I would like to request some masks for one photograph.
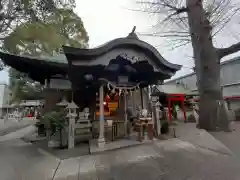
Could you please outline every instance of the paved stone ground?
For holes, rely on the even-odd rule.
[[[66,147],[63,149],[55,148],[57,149],[49,148],[48,149],[47,141],[45,140],[40,140],[42,141],[37,141],[32,144],[37,148],[39,148],[58,158],[62,160],[72,158],[90,154],[89,146],[88,142],[79,143],[75,145],[75,148],[71,149],[67,149],[67,147]]]
[[[198,180],[202,179],[207,180],[234,180],[239,177],[237,165],[235,163],[230,157],[217,154],[210,151],[197,148],[189,143],[176,140],[169,140],[171,141],[160,143],[156,143],[150,146],[144,146],[131,148],[120,151],[112,152],[108,154],[97,156],[94,160],[96,167],[96,173],[99,179],[122,179],[131,180],[135,179],[166,180],[185,180],[189,179]]]
[[[234,130],[235,131],[229,132],[212,132],[211,134],[217,139],[221,142],[228,148],[232,151],[236,158],[237,157],[240,161],[240,122],[236,122],[232,125]]]
[[[34,180],[47,179],[53,176],[55,169],[57,168],[60,161],[46,154],[41,153],[33,146],[20,140],[9,140],[11,141],[0,142],[0,180]]]
[[[57,159],[50,155],[41,153],[33,146],[20,140],[0,142],[0,179],[3,180],[85,180],[170,180],[240,180],[240,164],[233,156],[225,155],[201,148],[197,147],[190,143],[177,139],[164,141],[156,141],[151,144],[132,147],[106,152],[100,154],[84,156],[77,158],[72,158],[64,160]]]
[[[217,139],[213,135],[209,133],[204,130],[196,128],[196,124],[194,123],[179,123],[176,127],[176,134],[177,138],[181,139],[181,140],[189,142],[198,147],[211,150],[223,154],[232,154],[231,150],[225,145],[223,144],[221,140]],[[224,134],[226,133],[222,132],[220,133],[224,133]]]
[[[34,120],[24,119],[19,121],[15,120],[9,120],[5,122],[4,123],[4,119],[0,119],[0,136],[3,136],[10,133],[14,133],[16,131],[29,126],[30,125],[34,125],[36,122],[36,120]]]
[[[6,141],[0,142],[0,180],[136,180],[134,179],[143,180],[240,180],[240,145],[238,138],[240,135],[240,124],[236,124],[236,130],[232,133],[213,133],[212,135],[202,130],[195,129],[193,124],[182,124],[176,127],[176,134],[178,138],[164,141],[155,141],[151,144],[147,144],[110,151],[99,154],[71,158],[62,160],[52,155],[40,150],[35,146],[29,143],[24,142],[19,139],[11,139]]]

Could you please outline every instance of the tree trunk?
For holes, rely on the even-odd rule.
[[[53,110],[54,110],[55,106],[56,108],[56,102],[57,104],[62,97],[63,97],[63,93],[59,91],[49,89],[45,89],[45,101],[44,106],[42,110],[42,114],[44,114]]]
[[[197,76],[198,88],[200,96],[199,109],[199,127],[210,131],[219,130],[229,130],[229,123],[226,109],[224,105],[224,101],[222,93],[220,78],[220,61],[217,53],[213,45],[211,33],[211,26],[203,8],[202,0],[187,0],[188,16],[188,20],[195,60],[196,72]]]

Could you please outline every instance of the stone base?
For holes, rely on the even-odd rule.
[[[104,148],[105,144],[105,138],[103,137],[104,138],[99,138],[97,142],[98,144],[99,149],[100,148]]]
[[[153,140],[143,140],[142,142],[138,141],[137,140],[137,134],[134,134],[134,135],[126,139],[121,139],[114,141],[113,141],[103,144],[105,146],[100,148],[98,145],[98,139],[90,141],[90,154],[98,153],[106,151],[117,150],[115,149],[120,149],[133,146],[144,144],[153,143],[155,139]]]
[[[194,115],[195,114],[190,114],[187,118],[187,122],[189,122],[196,123],[196,119]]]
[[[48,147],[51,148],[55,148],[60,146],[60,142],[58,141],[57,141],[52,140],[48,141]]]

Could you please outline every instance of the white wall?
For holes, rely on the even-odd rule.
[[[226,96],[240,96],[240,58],[236,59],[229,60],[221,64],[221,83],[223,87],[223,95]],[[197,90],[196,78],[196,74],[194,73],[192,73],[187,75],[168,81],[167,81],[163,84],[168,84],[175,85],[178,83],[179,83],[192,91]]]
[[[240,106],[240,101],[238,100],[230,100],[229,102],[229,106],[231,107],[228,107],[232,110],[237,110]]]
[[[0,117],[1,117],[3,112],[2,108],[7,105],[8,105],[8,101],[10,100],[10,94],[11,92],[6,84],[0,84]]]
[[[0,107],[1,109],[4,103],[5,95],[5,85],[4,84],[0,84]]]
[[[240,81],[240,57],[239,59],[233,60],[228,61],[223,63],[221,67],[221,77],[222,83],[223,85],[227,85],[235,83],[239,83]]]

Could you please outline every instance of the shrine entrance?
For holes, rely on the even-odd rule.
[[[174,86],[162,85],[158,85],[160,86],[155,86],[151,95],[152,96],[158,97],[160,104],[161,102],[162,107],[162,111],[164,111],[164,116],[170,121],[172,121],[174,116],[177,120],[177,113],[181,111],[183,115],[184,121],[185,123],[187,120],[186,109],[185,105],[186,107],[185,101],[186,103],[186,97],[188,97],[190,93],[186,90],[173,85]]]
[[[185,99],[185,95],[183,94],[169,94],[167,95],[168,103],[169,121],[173,120],[172,119],[173,114],[174,102],[178,102],[180,103],[180,107],[182,110],[184,114],[184,121],[185,123],[187,119],[186,114],[186,112],[184,103]]]

